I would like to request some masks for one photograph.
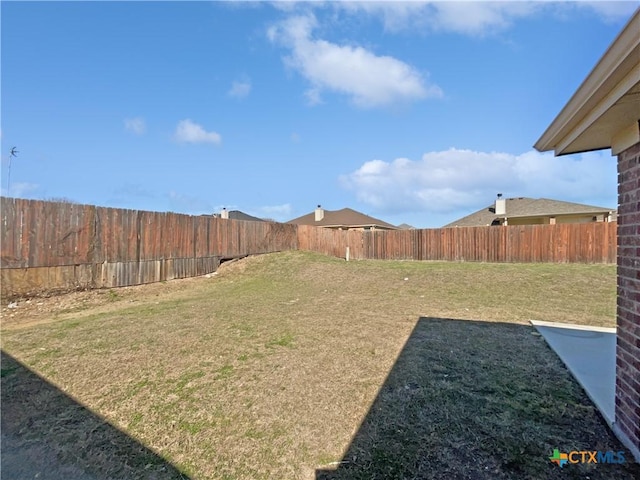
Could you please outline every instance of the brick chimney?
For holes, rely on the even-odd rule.
[[[321,206],[319,204],[315,210],[315,221],[318,222],[324,219],[324,211]]]

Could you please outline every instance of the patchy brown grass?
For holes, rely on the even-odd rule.
[[[21,303],[2,327],[3,350],[193,478],[313,478],[339,461],[351,462],[330,474],[342,478],[418,478],[428,470],[446,478],[536,478],[565,474],[549,462],[550,448],[571,449],[575,444],[595,449],[620,448],[593,407],[551,351],[526,323],[531,319],[611,326],[615,323],[615,267],[599,265],[535,265],[364,261],[352,263],[298,251],[249,258],[221,268],[217,276],[115,290],[111,293],[81,292],[69,297]],[[587,471],[592,478],[633,478],[632,466],[599,465]],[[87,468],[96,472],[113,470],[122,457],[110,456],[106,453]],[[11,371],[3,377],[3,407],[12,394]],[[58,455],[80,446],[71,436],[63,445],[56,444]],[[405,433],[396,438],[390,433],[396,426]],[[445,453],[427,455],[426,450]]]

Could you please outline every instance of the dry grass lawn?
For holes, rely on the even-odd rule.
[[[16,439],[30,445],[40,442],[53,449],[60,462],[78,462],[95,478],[206,478],[216,479],[419,478],[638,478],[638,465],[572,465],[560,469],[547,460],[553,449],[621,450],[595,409],[553,353],[527,323],[531,319],[608,326],[615,325],[615,266],[585,265],[441,263],[373,261],[351,262],[300,252],[289,252],[248,258],[222,267],[217,275],[150,285],[21,302],[10,317],[5,309],[2,330],[2,389],[3,431],[16,431]],[[48,415],[39,388],[60,408]],[[65,407],[74,401],[87,408]]]

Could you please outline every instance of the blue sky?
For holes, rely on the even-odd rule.
[[[283,221],[308,213],[319,203],[328,209],[352,208],[395,224],[406,222],[418,227],[438,227],[490,204],[498,191],[509,197],[544,197],[608,207],[617,205],[616,163],[608,151],[561,157],[535,152],[532,147],[614,39],[640,2],[508,2],[504,3],[412,2],[405,3],[359,2],[1,2],[1,89],[2,195],[38,199],[66,198],[76,202],[115,207],[200,214],[217,212],[223,207]],[[9,151],[15,145],[19,156],[10,160]]]

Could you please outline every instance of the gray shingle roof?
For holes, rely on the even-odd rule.
[[[499,219],[524,217],[547,216],[573,215],[580,214],[608,214],[615,211],[615,209],[593,206],[575,203],[542,198],[538,199],[523,197],[506,199],[506,215],[495,215],[494,203],[489,206],[469,215],[459,219],[444,226],[443,228],[459,226],[482,226],[491,225],[494,220]]]
[[[229,210],[228,213],[228,218],[235,220],[252,221],[256,221],[265,222],[266,220],[256,217],[247,214],[241,211],[237,210]],[[211,215],[204,215],[207,216],[212,216],[217,218],[221,218],[221,213],[215,213]]]
[[[247,214],[241,211],[237,210],[232,210],[228,212],[229,214],[229,219],[239,220],[250,221],[258,221],[263,222],[264,220]]]
[[[406,223],[403,223],[399,225],[398,224],[397,228],[403,230],[414,229],[417,228],[411,225]]]

